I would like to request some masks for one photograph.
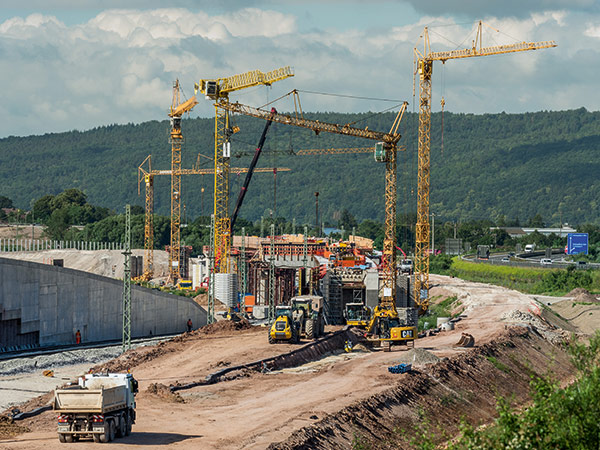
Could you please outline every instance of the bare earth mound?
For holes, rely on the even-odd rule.
[[[236,366],[271,357],[289,358],[286,353],[301,348],[290,344],[269,345],[266,329],[228,322],[220,322],[147,349],[135,349],[114,360],[111,367],[124,369],[131,365],[141,386],[137,401],[137,421],[131,435],[109,444],[116,449],[138,448],[217,449],[348,449],[358,442],[373,444],[375,448],[408,448],[416,426],[427,420],[435,430],[442,429],[453,437],[462,416],[474,423],[488,423],[496,415],[495,404],[497,395],[513,396],[522,405],[527,403],[531,375],[542,374],[551,368],[561,382],[568,382],[573,370],[561,346],[551,345],[549,338],[560,340],[563,332],[541,317],[540,304],[528,296],[508,289],[446,277],[431,276],[447,296],[456,296],[464,311],[454,330],[417,340],[413,353],[399,349],[389,352],[354,352],[348,356],[334,353],[312,366],[310,371],[258,371],[212,384],[195,384],[220,368]],[[22,423],[33,431],[0,442],[0,448],[21,449],[65,449],[56,436],[55,413],[47,412]],[[387,369],[404,357],[425,363],[433,356],[444,359],[436,363],[416,367],[411,374],[390,374]],[[475,348],[459,349],[454,347],[463,332],[475,337]],[[191,387],[177,392],[185,403],[178,402],[167,392],[170,385]],[[78,442],[77,449],[96,448],[92,442]],[[35,376],[28,379],[35,384]]]

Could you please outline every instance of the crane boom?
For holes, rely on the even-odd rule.
[[[342,125],[294,117],[278,113],[272,115],[269,111],[235,102],[237,103],[220,103],[219,107],[233,113],[237,113],[267,120],[272,120],[273,122],[310,129],[316,132],[326,132],[381,141],[390,146],[395,146],[400,138],[400,134],[377,132],[364,127],[364,129],[353,127],[348,124]]]
[[[273,121],[268,120],[261,135],[260,139],[253,158],[247,172],[243,185],[241,189],[233,212],[231,216],[230,226],[232,235],[239,211],[241,207],[257,163],[263,148],[267,133]],[[275,114],[276,112],[275,108],[272,108],[270,113]]]
[[[482,38],[482,28],[483,22],[479,21],[477,31],[476,38],[473,42],[471,48],[439,52],[431,52],[428,29],[426,26],[422,35],[424,44],[422,52],[415,47],[414,51],[417,71],[419,78],[419,119],[418,142],[418,179],[416,235],[414,285],[414,298],[421,315],[427,311],[429,300],[429,245],[430,237],[429,214],[430,180],[431,86],[431,81],[434,61],[440,61],[445,64],[446,60],[495,55],[549,48],[558,46],[554,41],[526,42],[504,45],[483,47]]]

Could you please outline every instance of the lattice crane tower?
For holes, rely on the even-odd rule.
[[[229,125],[229,113],[225,106],[229,104],[229,94],[235,91],[259,85],[264,85],[268,86],[275,82],[293,76],[291,68],[287,66],[265,73],[257,70],[224,78],[210,79],[202,79],[195,85],[195,93],[199,90],[208,98],[215,101],[215,153],[214,160],[215,164],[214,201],[215,233],[214,239],[215,259],[215,273],[229,273],[230,235],[230,221],[228,207],[229,190],[230,138],[234,131]]]
[[[554,47],[558,46],[554,41],[524,42],[506,45],[483,47],[482,42],[482,22],[479,20],[476,37],[470,48],[450,51],[436,52],[431,52],[428,30],[426,26],[422,35],[423,41],[423,51],[414,48],[416,73],[419,77],[419,119],[418,142],[418,181],[416,233],[414,297],[421,314],[428,310],[429,272],[429,244],[430,236],[429,213],[430,183],[430,141],[431,119],[431,80],[434,60],[444,63],[449,60],[527,51]]]

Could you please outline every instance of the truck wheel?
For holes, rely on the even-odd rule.
[[[324,334],[325,328],[325,321],[323,316],[321,314],[319,321],[320,334],[322,337],[325,333]]]
[[[316,337],[315,333],[314,320],[312,319],[307,319],[306,322],[306,334],[308,339],[313,339]]]
[[[110,440],[110,427],[109,423],[105,423],[104,426],[104,433],[103,433],[99,435],[99,439],[101,443],[108,443]]]
[[[125,435],[127,436],[131,434],[132,428],[132,418],[128,412],[126,415],[126,430]]]
[[[74,442],[74,438],[72,434],[64,434],[65,442],[69,443],[73,443]]]
[[[61,433],[59,433],[58,436],[58,438],[61,443],[65,443],[66,442],[65,435]]]
[[[121,438],[125,436],[126,434],[126,421],[124,416],[123,414],[118,417],[117,437]]]
[[[101,441],[101,435],[99,434],[93,434],[92,437],[93,437],[93,441],[96,443],[100,443]]]
[[[295,327],[293,327],[292,330],[291,342],[295,344],[299,343],[299,330]]]
[[[115,439],[116,435],[116,427],[115,420],[111,420],[110,422],[109,429],[109,440],[112,441]]]

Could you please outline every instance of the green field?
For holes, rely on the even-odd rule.
[[[563,295],[575,288],[580,287],[587,289],[593,292],[600,292],[600,274],[591,270],[584,271],[573,268],[565,269],[550,269],[501,266],[469,262],[458,258],[454,258],[450,267],[449,274],[466,280],[493,284],[502,286],[522,292],[532,294]]]

